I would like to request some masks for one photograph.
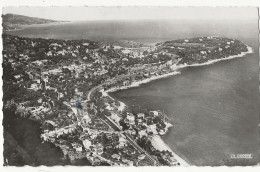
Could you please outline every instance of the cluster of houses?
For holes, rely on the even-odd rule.
[[[114,87],[127,86],[136,81],[154,76],[172,72],[172,66],[188,62],[206,61],[210,58],[217,58],[218,55],[226,55],[238,53],[245,50],[246,46],[239,41],[225,38],[213,37],[203,37],[170,41],[152,46],[137,45],[133,46],[125,46],[125,44],[110,45],[86,40],[61,40],[28,38],[24,38],[3,34],[3,74],[4,104],[11,102],[17,105],[17,112],[32,119],[40,121],[43,125],[44,133],[43,138],[60,146],[73,157],[78,157],[89,156],[93,163],[105,161],[110,163],[137,164],[137,162],[145,162],[145,158],[136,152],[119,134],[111,137],[107,134],[101,137],[101,131],[110,131],[108,125],[103,119],[99,119],[96,115],[101,113],[101,111],[109,111],[105,115],[119,127],[134,138],[146,138],[150,135],[157,134],[161,135],[165,133],[170,125],[166,122],[164,114],[157,111],[153,111],[148,113],[140,113],[134,114],[130,112],[123,113],[119,110],[120,103],[103,96],[97,99],[102,99],[103,103],[99,103],[94,99],[87,103],[86,108],[82,116],[71,110],[78,100],[86,101],[88,94],[92,88],[102,85],[106,90]],[[84,139],[79,138],[79,134],[82,128],[88,128],[91,133],[89,137]],[[61,137],[73,137],[74,141],[69,144],[65,144],[67,140],[61,139]],[[101,141],[106,137],[109,141],[106,143]],[[84,132],[80,135],[83,138]],[[112,150],[116,153],[108,152]]]
[[[166,41],[165,43],[161,43],[157,45],[157,49],[161,52],[164,52],[172,54],[179,55],[178,64],[188,64],[201,63],[205,62],[209,60],[221,58],[230,56],[231,55],[236,55],[241,53],[247,51],[247,47],[241,42],[240,41],[227,38],[223,38],[216,36],[209,36],[207,37],[201,37],[185,39],[182,39],[170,41]]]

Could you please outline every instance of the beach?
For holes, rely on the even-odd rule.
[[[186,167],[191,165],[182,158],[172,151],[170,147],[165,143],[159,135],[153,135],[150,139],[151,142],[154,147],[160,151],[166,150],[172,153],[174,159],[179,163],[180,163],[180,166],[184,166]]]

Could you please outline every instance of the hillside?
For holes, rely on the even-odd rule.
[[[136,48],[144,46],[143,44],[133,41],[127,40],[119,40],[112,43],[113,46],[118,46],[132,48]]]
[[[45,19],[41,18],[31,17],[21,15],[13,14],[4,14],[6,15],[2,15],[3,27],[4,30],[13,30],[18,29],[22,26],[25,25],[40,24],[49,23],[58,22],[54,20]]]

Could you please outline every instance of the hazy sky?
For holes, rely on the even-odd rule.
[[[258,16],[258,12],[256,7],[3,7],[3,14],[10,13],[18,14],[35,17],[39,17],[48,19],[61,20],[71,21],[82,20],[122,20],[145,19],[199,19],[201,20],[206,19],[214,19],[221,20],[225,19],[230,20],[235,20],[256,19],[257,21]]]

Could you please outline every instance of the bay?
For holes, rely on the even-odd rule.
[[[113,97],[126,103],[129,107],[138,106],[151,110],[159,109],[164,111],[169,117],[174,118],[174,125],[163,138],[163,139],[175,152],[192,164],[201,166],[210,165],[224,165],[226,159],[230,159],[231,154],[252,154],[253,159],[245,163],[245,165],[253,164],[258,160],[259,152],[258,134],[259,112],[259,71],[258,67],[259,61],[258,25],[257,20],[234,20],[230,21],[208,20],[183,20],[165,21],[144,20],[140,21],[85,21],[32,26],[24,27],[23,29],[14,31],[5,31],[5,33],[26,37],[41,38],[64,39],[88,39],[96,41],[100,41],[131,40],[147,44],[154,44],[163,41],[190,37],[214,35],[238,39],[254,48],[254,53],[241,58],[219,62],[208,66],[190,67],[181,70],[181,74],[144,84],[139,87],[119,91],[109,94]]]

